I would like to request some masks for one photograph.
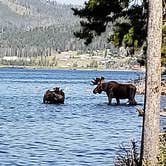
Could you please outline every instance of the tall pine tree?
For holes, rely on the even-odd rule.
[[[120,46],[124,42],[128,46],[135,47],[135,45],[142,46],[144,41],[146,41],[147,37],[147,56],[146,77],[146,81],[145,110],[145,116],[143,122],[143,129],[141,161],[141,165],[145,165],[147,166],[152,165],[157,166],[157,157],[159,148],[158,144],[159,138],[159,113],[160,109],[161,69],[161,55],[162,21],[162,0],[143,0],[142,4],[137,3],[141,1],[134,0],[132,1],[126,0],[89,0],[82,9],[73,9],[75,15],[79,16],[82,20],[80,22],[82,27],[80,31],[75,32],[75,36],[81,39],[85,39],[85,44],[89,44],[96,35],[99,35],[106,30],[107,25],[111,22],[114,27],[114,33],[111,37],[110,40],[114,42],[115,45]],[[125,22],[119,22],[119,18],[124,17],[127,21]]]

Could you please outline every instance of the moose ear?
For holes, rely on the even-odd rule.
[[[101,77],[100,82],[100,83],[104,83],[105,78],[103,77]]]

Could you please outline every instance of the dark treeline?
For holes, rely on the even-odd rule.
[[[3,31],[1,34],[0,42],[1,44],[1,48],[17,48],[19,49],[28,48],[44,49],[51,48],[58,51],[79,50],[85,51],[92,50],[102,49],[108,47],[109,44],[105,41],[106,37],[103,33],[103,36],[96,39],[96,41],[87,47],[84,45],[83,41],[81,41],[77,39],[73,36],[73,32],[77,24],[73,25],[62,25],[58,26],[54,25],[47,27],[37,27],[28,31],[22,31],[18,30],[14,32]]]

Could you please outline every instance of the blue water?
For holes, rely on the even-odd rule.
[[[142,118],[139,117],[134,106],[125,106],[123,103],[127,102],[123,99],[121,106],[107,106],[107,98],[105,94],[95,95],[92,92],[94,86],[90,85],[90,82],[93,78],[103,76],[108,80],[115,80],[125,82],[135,79],[142,73],[134,72],[91,71],[65,70],[39,70],[17,69],[0,69],[0,165],[4,166],[9,165],[30,166],[28,165],[57,166],[110,166],[114,164],[114,159],[121,143],[128,143],[132,139],[140,141]],[[47,89],[51,89],[56,86],[58,86],[64,90],[66,96],[65,105],[46,105],[42,103],[43,95]],[[136,96],[136,101],[143,105],[143,96]]]

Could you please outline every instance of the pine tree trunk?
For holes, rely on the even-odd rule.
[[[148,35],[147,42],[148,46],[147,51],[147,59],[146,80],[146,95],[145,112],[144,123],[143,144],[143,161],[142,165],[151,166],[156,166],[158,161],[157,156],[158,158],[159,148],[159,144],[160,112],[160,108],[161,76],[161,52],[162,30],[162,0],[149,0],[149,8],[148,29]]]

